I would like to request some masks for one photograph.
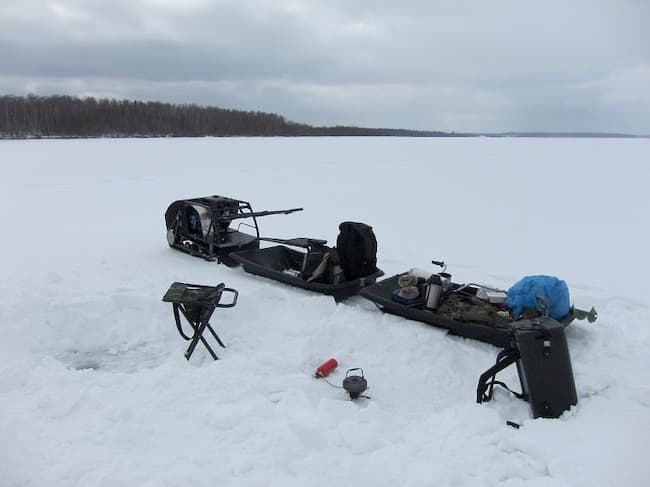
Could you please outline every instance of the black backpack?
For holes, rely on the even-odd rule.
[[[362,223],[350,222],[344,222],[339,225],[340,232],[337,239],[336,249],[340,258],[340,264],[343,269],[346,279],[351,280],[370,275],[378,271],[376,265],[377,241],[371,226]]]

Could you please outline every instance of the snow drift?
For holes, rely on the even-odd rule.
[[[646,282],[650,236],[647,227],[650,141],[610,139],[423,139],[391,138],[205,139],[1,141],[0,201],[4,210],[0,289],[0,478],[5,486],[161,486],[330,485],[419,486],[543,486],[647,485],[650,422],[649,309]],[[275,237],[305,236],[335,240],[338,223],[346,219],[371,223],[379,241],[379,266],[389,275],[415,266],[426,267],[432,258],[445,259],[456,281],[482,282],[506,288],[527,274],[552,274],[567,281],[575,304],[599,309],[598,323],[575,322],[567,330],[579,403],[558,420],[531,420],[527,404],[504,393],[487,405],[474,404],[477,376],[495,361],[496,347],[447,335],[441,330],[382,314],[360,296],[337,306],[332,300],[172,251],[166,246],[163,213],[171,201],[203,194],[222,194],[251,200],[257,208],[305,207],[304,213],[261,221],[263,234]],[[216,311],[212,323],[228,347],[214,363],[200,346],[188,364],[168,305],[160,299],[172,281],[211,284],[222,282],[241,291],[237,308]],[[333,356],[341,363],[329,380],[339,384],[347,368],[363,366],[372,399],[353,402],[341,391],[311,377],[316,366]],[[518,431],[505,425],[506,419],[524,424]],[[516,385],[514,368],[502,378]]]

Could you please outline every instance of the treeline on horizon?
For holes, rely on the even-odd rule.
[[[349,136],[434,136],[449,135],[442,132],[428,132],[400,129],[382,129],[341,126],[329,127],[318,127],[292,122],[277,114],[254,111],[245,111],[190,104],[177,105],[167,103],[109,99],[82,98],[69,96],[20,96],[6,95],[0,97],[0,138],[77,137],[185,137],[208,136],[328,136],[336,135]]]

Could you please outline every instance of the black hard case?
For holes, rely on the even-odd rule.
[[[516,362],[523,394],[529,403],[534,417],[556,418],[573,405],[577,405],[577,395],[564,326],[551,318],[540,318],[515,322],[514,339],[520,356]]]

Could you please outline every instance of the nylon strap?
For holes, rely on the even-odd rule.
[[[493,385],[503,385],[506,389],[510,390],[506,385],[495,380],[496,374],[516,362],[520,357],[519,351],[515,348],[507,348],[498,353],[496,364],[488,369],[480,376],[477,389],[477,403],[487,402],[492,399]],[[488,382],[491,378],[492,380]],[[487,393],[489,387],[489,392]]]

